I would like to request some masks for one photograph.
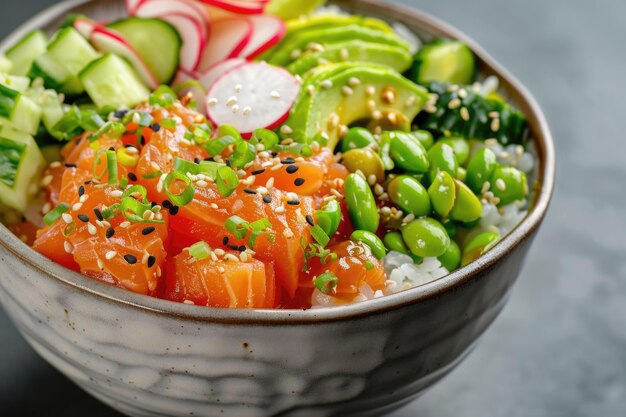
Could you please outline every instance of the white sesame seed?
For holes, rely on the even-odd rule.
[[[123,191],[119,190],[114,190],[111,192],[111,196],[114,197],[121,197],[123,195]]]
[[[504,191],[506,190],[506,184],[502,178],[498,178],[495,183],[496,186],[499,190]]]
[[[228,98],[226,104],[227,107],[231,107],[237,103],[238,102],[238,98],[234,96],[232,96]]]
[[[64,244],[64,248],[65,252],[69,254],[72,253],[73,249],[73,248],[72,244],[68,241],[65,241]]]
[[[93,224],[89,223],[87,227],[88,229],[89,234],[92,234],[90,235],[95,236],[97,232],[97,230],[96,228]]]
[[[209,185],[208,184],[206,181],[202,180],[196,182],[196,185],[201,188],[205,188]]]
[[[279,92],[274,90],[270,92],[270,97],[274,99],[280,99],[281,97],[280,93]]]
[[[63,221],[67,224],[71,224],[73,221],[73,220],[72,216],[68,213],[63,213],[62,216]]]
[[[285,212],[285,208],[284,206],[280,206],[275,209],[275,213],[280,214],[284,213]]]
[[[220,248],[216,248],[213,252],[219,257],[223,257],[225,255],[225,251],[224,250]]]
[[[324,81],[320,83],[320,87],[324,88],[325,89],[329,89],[333,87],[333,82],[330,80],[324,80]]]
[[[132,224],[128,221],[123,221],[125,222],[122,222],[119,226],[122,228],[127,228]]]
[[[53,162],[49,165],[51,169],[52,168],[57,168],[61,167],[61,162],[57,161],[56,161],[54,162]]]
[[[265,187],[268,189],[268,190],[273,188],[274,186],[274,181],[275,181],[274,177],[270,177],[266,183]]]
[[[97,265],[100,270],[103,270],[104,268],[104,264],[101,259],[98,258],[97,261]]]
[[[216,203],[212,203],[211,202],[210,207],[215,210],[219,208],[219,207]]]
[[[410,95],[407,99],[405,103],[406,108],[407,107],[409,107],[413,106],[416,102],[417,101],[417,97],[414,95]]]
[[[469,121],[470,117],[468,109],[466,107],[462,107],[464,108],[461,108],[460,113],[461,118],[465,121]]]
[[[239,110],[239,105],[235,104],[236,105],[233,105],[231,109],[233,114],[237,114]]]
[[[281,134],[290,135],[293,133],[293,129],[290,126],[286,125],[282,125],[280,129]]]
[[[242,86],[241,84],[237,84],[235,87],[235,89],[236,93],[240,93],[241,92],[243,87]]]
[[[372,174],[370,175],[369,175],[367,179],[368,183],[372,186],[376,184],[377,180],[377,179],[376,175]]]
[[[80,204],[81,203],[85,203],[88,199],[90,197],[86,194],[83,194],[79,199]]]
[[[315,91],[315,87],[314,86],[309,84],[306,88],[307,92],[309,95],[313,95]]]
[[[457,98],[455,98],[451,100],[450,101],[448,104],[448,108],[452,110],[457,108],[461,106],[462,102]]]
[[[210,98],[207,103],[209,106],[213,107],[217,105],[219,101],[217,98]]]
[[[246,107],[245,106],[242,112],[244,116],[248,116],[252,111],[252,108],[249,106]]]
[[[376,88],[373,86],[370,85],[365,88],[366,95],[367,94],[369,96],[374,96],[376,92]]]
[[[460,89],[458,93],[458,95],[461,99],[465,99],[467,96],[467,91],[464,89]]]
[[[300,50],[293,50],[291,54],[291,58],[293,59],[297,59],[298,58],[302,55],[302,51]]]
[[[342,48],[340,51],[340,58],[344,61],[348,60],[350,56],[349,52],[346,48]]]
[[[343,195],[337,190],[333,188],[333,189],[330,190],[331,194],[338,199],[342,199],[343,197]]]
[[[344,86],[343,88],[342,86],[342,94],[345,96],[349,96],[353,95],[354,92],[353,89],[348,86]]]
[[[348,81],[348,84],[352,87],[356,87],[360,85],[361,84],[361,80],[359,78],[355,77],[351,77]]]
[[[245,252],[241,252],[239,256],[240,260],[243,262],[247,262],[248,258],[248,254]]]
[[[500,128],[500,119],[498,118],[494,118],[491,123],[490,127],[493,132],[497,132]]]
[[[42,179],[41,184],[44,188],[45,187],[49,185],[50,185],[54,178],[52,175],[47,175]]]
[[[224,255],[224,259],[227,261],[239,262],[239,258],[232,254],[228,253]]]
[[[289,229],[288,228],[283,231],[283,235],[287,238],[290,238],[294,237],[294,233]]]
[[[117,252],[115,251],[109,251],[105,254],[105,258],[108,260],[111,260],[117,256]]]

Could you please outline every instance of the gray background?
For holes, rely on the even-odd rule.
[[[552,209],[536,241],[508,306],[475,350],[447,379],[393,417],[463,416],[498,417],[531,417],[626,416],[626,247],[624,213],[626,138],[626,24],[626,2],[615,0],[578,1],[566,0],[403,0],[452,23],[470,35],[524,82],[539,100],[552,127],[558,153],[558,182]],[[7,318],[0,311],[0,415],[85,417],[112,416],[116,414],[82,392],[40,359],[21,338]],[[4,9],[0,15],[0,38],[33,13],[56,2],[49,0],[2,1]]]

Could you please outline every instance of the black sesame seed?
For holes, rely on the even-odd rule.
[[[294,181],[294,185],[297,186],[301,186],[305,183],[305,179],[303,178],[298,178]]]
[[[83,185],[81,185],[78,190],[78,194],[80,198],[81,197],[84,195],[85,191],[85,189]]]
[[[275,151],[271,153],[272,157],[276,157],[278,154],[278,152],[275,152]]]
[[[204,161],[210,162],[214,162],[214,158],[212,157],[207,157],[209,158],[205,158]]]
[[[228,244],[229,239],[228,236],[224,236],[222,240],[223,245],[225,246],[229,245]]]
[[[64,164],[66,168],[76,168],[77,166],[76,164],[72,163],[66,163]]]
[[[195,158],[194,159],[194,163],[199,164],[202,162],[202,159],[198,157],[197,157]]]
[[[89,216],[88,216],[84,214],[78,214],[78,216],[77,216],[81,221],[86,223],[90,221]]]
[[[124,147],[127,148],[134,148],[134,145],[130,144],[125,144]]]
[[[127,110],[118,110],[113,113],[114,117],[118,119],[122,119],[127,113]]]
[[[228,167],[232,167],[230,160],[226,160],[226,164]]]
[[[147,262],[147,266],[150,268],[156,263],[156,257],[152,255],[151,254],[148,258]]]
[[[155,231],[155,227],[150,226],[145,228],[142,231],[142,235],[148,235]]]
[[[157,206],[157,203],[155,202],[151,202],[151,207],[153,208]]]
[[[90,180],[87,181],[86,182],[85,180],[84,185],[88,185],[92,184],[92,181]]]
[[[168,200],[164,200],[161,205],[162,205],[162,207],[169,210],[170,209],[173,207],[172,203]]]
[[[312,216],[310,214],[305,217],[305,218],[308,224],[312,226],[312,227],[316,225],[315,224]]]
[[[109,227],[106,232],[106,238],[110,239],[110,238],[114,236],[115,232],[115,230],[111,227]]]
[[[145,139],[142,135],[141,138],[140,143],[142,146],[145,145],[146,141],[145,143]]]
[[[263,202],[268,204],[272,202],[272,197],[268,194],[263,197]]]
[[[300,203],[300,201],[298,200],[291,200],[287,201],[287,204],[290,205],[299,205]]]
[[[263,169],[259,169],[254,171],[253,170],[251,174],[254,175],[259,175],[265,172],[265,168],[261,168]]]
[[[172,206],[169,210],[170,214],[174,216],[178,214],[179,210],[179,207],[174,205],[172,205]]]
[[[95,215],[99,221],[103,221],[104,219],[104,218],[101,212],[98,208],[96,208],[93,210]]]
[[[249,189],[248,188],[244,189],[244,191],[245,193],[253,195],[257,194],[257,191],[255,190]]]
[[[150,127],[155,133],[160,131],[161,127],[159,123],[155,123],[150,126]]]
[[[241,252],[242,252],[246,251],[246,247],[243,245],[242,245],[238,247],[238,251]]]
[[[116,149],[115,148],[111,146],[111,147],[108,148],[109,151],[115,151]]]
[[[132,265],[137,263],[137,258],[134,256],[130,254],[126,254],[125,256],[124,254],[124,260],[125,258],[126,262]]]
[[[287,166],[286,170],[288,174],[293,174],[298,171],[299,167],[296,165],[291,165]]]
[[[228,248],[232,250],[238,250],[239,246],[236,244],[231,244],[227,246],[229,247]]]
[[[287,165],[294,164],[296,162],[295,159],[289,157],[282,160],[281,161],[282,164]]]
[[[133,181],[137,181],[138,179],[136,175],[134,173],[130,172],[129,174],[128,172],[128,176],[129,180]]]

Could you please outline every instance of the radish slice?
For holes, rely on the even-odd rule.
[[[133,14],[139,17],[163,17],[174,14],[179,15],[187,15],[198,20],[202,24],[206,27],[210,24],[209,18],[205,10],[195,2],[190,0],[143,0],[138,6]]]
[[[126,8],[129,15],[133,15],[137,8],[141,3],[145,1],[146,0],[125,0]]]
[[[300,85],[294,76],[284,69],[259,62],[250,62],[234,68],[217,79],[209,90],[207,97],[207,114],[212,123],[218,126],[226,124],[232,125],[243,135],[248,136],[255,130],[259,128],[274,129],[286,120],[300,89]]]
[[[276,17],[268,15],[247,16],[247,18],[253,28],[252,37],[239,55],[248,59],[252,59],[258,56],[279,42],[285,34],[286,28],[284,21]]]
[[[193,71],[198,67],[204,50],[207,44],[206,32],[200,22],[186,15],[178,14],[173,14],[160,17],[175,27],[179,33],[183,41],[180,56],[180,66],[187,71]]]
[[[134,67],[138,74],[148,87],[155,89],[159,86],[157,78],[132,46],[118,33],[102,27],[96,27],[91,35],[90,40],[96,49],[104,53],[113,53],[127,59]]]
[[[209,89],[219,77],[231,70],[241,65],[245,64],[247,60],[240,58],[232,58],[218,63],[213,65],[205,72],[197,77],[198,81],[204,88]]]
[[[249,21],[239,18],[219,20],[211,26],[210,41],[205,49],[198,68],[200,72],[205,72],[213,65],[226,59],[238,56],[250,39],[252,35],[252,25]]]
[[[208,5],[216,7],[232,12],[240,14],[259,14],[263,13],[265,6],[268,2],[260,1],[229,0],[199,0]]]
[[[74,29],[81,34],[84,38],[89,39],[94,31],[99,25],[93,21],[80,17],[79,17],[74,20],[73,25]]]

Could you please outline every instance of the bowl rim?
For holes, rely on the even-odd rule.
[[[533,95],[512,75],[471,38],[456,28],[426,13],[407,6],[386,4],[376,0],[341,0],[333,2],[343,6],[367,10],[372,16],[391,15],[398,22],[418,27],[422,32],[461,40],[468,44],[475,53],[486,73],[497,75],[505,88],[528,118],[539,161],[539,171],[534,202],[526,218],[490,251],[478,260],[438,280],[394,294],[365,302],[336,307],[304,310],[236,309],[211,308],[178,303],[137,294],[99,282],[62,267],[27,246],[4,226],[0,224],[0,246],[23,263],[39,271],[44,276],[72,290],[88,296],[119,304],[123,307],[136,309],[149,313],[168,316],[182,320],[232,324],[263,325],[280,324],[284,325],[313,324],[359,318],[401,308],[431,299],[470,281],[493,266],[524,241],[532,236],[544,218],[552,196],[555,178],[555,163],[554,146],[551,133],[544,115]],[[35,15],[17,28],[0,43],[1,52],[28,32],[46,25],[75,8],[99,0],[68,0],[56,4]]]

